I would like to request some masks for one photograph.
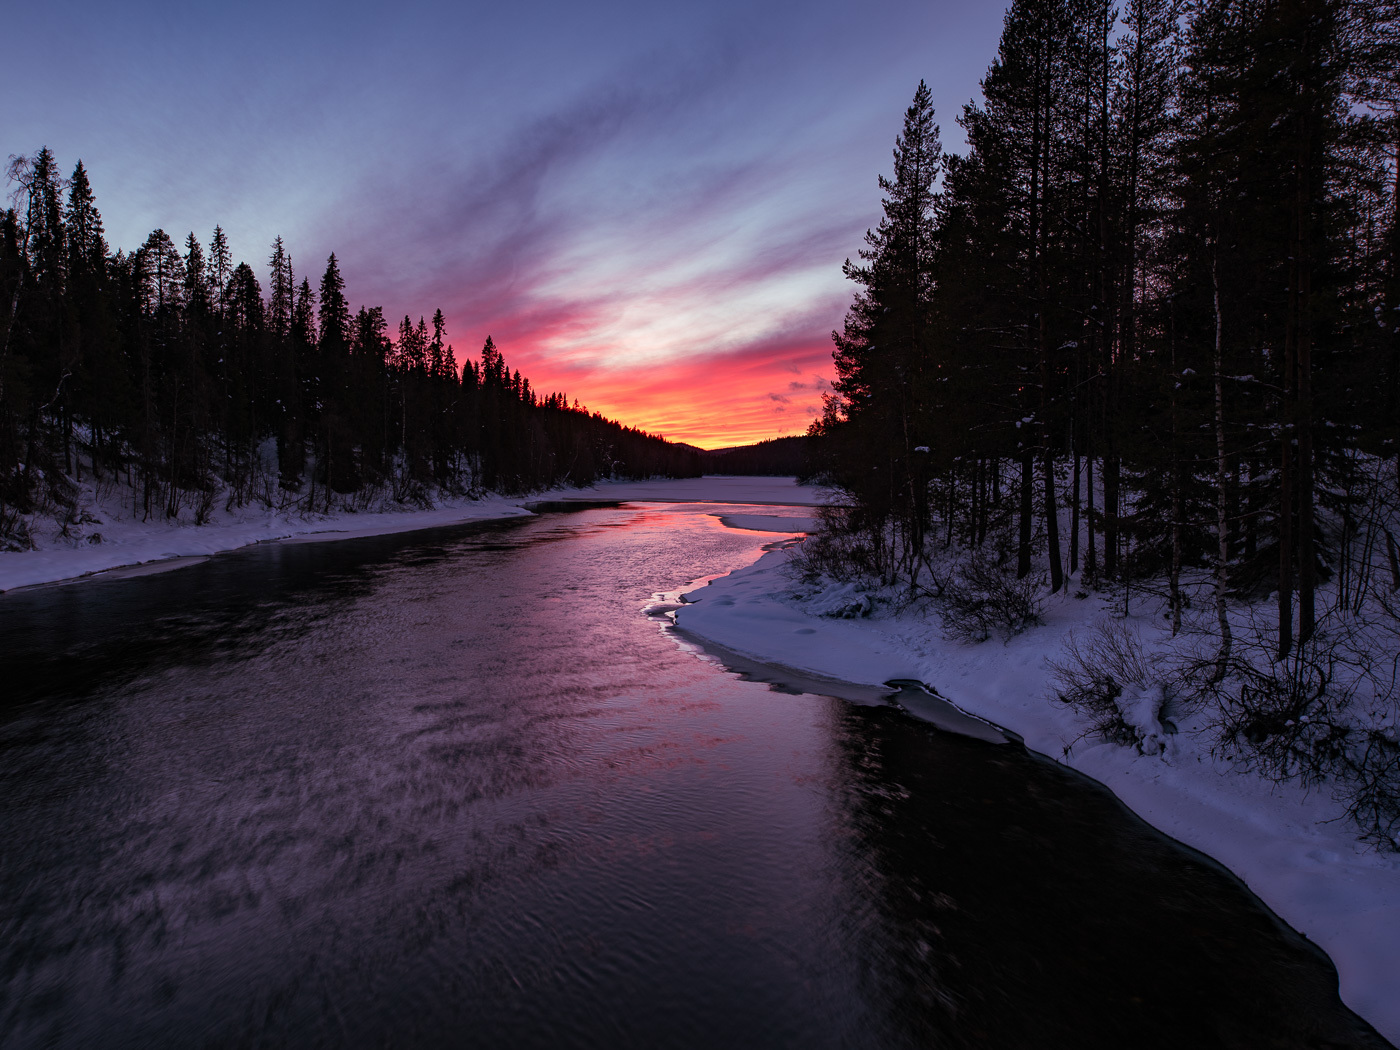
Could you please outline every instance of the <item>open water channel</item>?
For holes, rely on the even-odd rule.
[[[772,536],[724,528],[706,507],[630,506],[344,542],[262,545],[166,573],[0,594],[0,1047],[1278,1047],[1387,1045],[1337,1000],[1331,964],[1216,866],[1155,833],[1094,784],[1020,748],[941,732],[900,712],[744,678],[693,651],[647,608],[659,594],[749,562]]]

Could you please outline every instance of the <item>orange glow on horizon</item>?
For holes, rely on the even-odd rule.
[[[540,396],[562,390],[569,399],[622,424],[707,449],[749,444],[774,437],[802,435],[821,411],[821,394],[828,389],[833,369],[829,342],[792,342],[753,347],[702,358],[693,357],[607,369],[560,360],[547,352],[497,342],[510,368],[520,370]]]

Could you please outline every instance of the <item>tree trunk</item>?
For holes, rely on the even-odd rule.
[[[1120,498],[1119,463],[1115,451],[1107,450],[1101,461],[1101,471],[1103,487],[1103,567],[1105,576],[1111,580],[1119,573],[1118,550],[1120,539],[1118,512]],[[1109,438],[1106,442],[1110,447],[1115,443]]]
[[[1217,561],[1215,575],[1215,599],[1220,642],[1214,677],[1216,681],[1223,679],[1227,671],[1232,647],[1232,638],[1227,609],[1228,565],[1229,556],[1226,503],[1227,462],[1223,399],[1223,333],[1218,266],[1218,242],[1212,248],[1212,275],[1215,330],[1213,363],[1214,377],[1214,424],[1216,444],[1216,459]]]
[[[1169,323],[1172,391],[1170,401],[1170,473],[1172,520],[1171,538],[1172,545],[1169,584],[1169,600],[1172,636],[1176,636],[1181,630],[1182,600],[1180,590],[1180,575],[1182,560],[1182,535],[1183,513],[1181,456],[1179,446],[1178,389],[1181,383],[1176,360],[1175,319],[1174,304],[1169,304],[1170,312]]]
[[[1086,565],[1085,572],[1088,582],[1092,585],[1097,582],[1097,560],[1095,510],[1094,457],[1091,448],[1085,455],[1085,470],[1087,490],[1086,495],[1086,514],[1087,528]]]
[[[1387,554],[1392,583],[1392,590],[1400,592],[1400,554],[1397,550],[1397,544],[1391,531],[1387,528],[1384,532],[1386,538]]]
[[[1058,593],[1064,584],[1063,566],[1061,560],[1059,536],[1058,516],[1056,504],[1053,457],[1048,449],[1044,453],[1043,463],[1044,467],[1045,507],[1048,551],[1050,563],[1051,585],[1051,593]]]
[[[1031,572],[1031,552],[1033,493],[1033,452],[1023,451],[1021,455],[1018,559],[1017,578],[1025,578]]]
[[[1081,466],[1079,453],[1076,449],[1072,455],[1073,470],[1069,556],[1069,571],[1072,576],[1079,568],[1079,547],[1081,484],[1080,470]]]
[[[1299,627],[1298,645],[1307,644],[1315,630],[1314,486],[1312,416],[1310,306],[1311,286],[1309,200],[1309,166],[1310,138],[1306,124],[1299,148],[1299,168],[1296,197],[1295,255],[1297,271],[1296,369],[1297,397],[1296,413],[1297,453],[1297,539]]]

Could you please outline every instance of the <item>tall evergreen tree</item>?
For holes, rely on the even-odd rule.
[[[1307,642],[1315,627],[1316,553],[1314,358],[1337,298],[1329,276],[1341,227],[1329,213],[1336,202],[1330,193],[1341,139],[1341,71],[1336,6],[1323,0],[1283,1],[1215,0],[1197,9],[1191,28],[1186,96],[1192,125],[1183,142],[1184,195],[1204,224],[1197,227],[1208,245],[1217,297],[1216,319],[1223,332],[1226,372],[1269,378],[1270,386],[1246,391],[1247,403],[1271,417],[1279,432],[1272,465],[1256,464],[1274,493],[1279,653],[1286,656],[1296,640]]]
[[[350,326],[350,311],[344,295],[344,284],[335,254],[331,252],[319,288],[319,321],[318,340],[322,354],[332,359],[338,359],[347,352]]]
[[[893,178],[879,177],[884,215],[878,227],[867,233],[860,264],[847,260],[842,272],[860,287],[841,332],[833,332],[837,378],[817,433],[829,437],[838,451],[842,479],[860,494],[862,507],[881,530],[887,522],[899,532],[897,561],[901,570],[915,577],[928,523],[926,446],[927,424],[923,409],[926,396],[932,251],[934,246],[934,187],[941,170],[942,154],[928,86],[921,80],[895,144]]]
[[[185,243],[184,268],[184,301],[186,308],[194,311],[201,317],[209,308],[211,299],[209,281],[202,247],[194,233],[190,232]]]
[[[211,238],[207,264],[209,283],[214,293],[215,305],[219,314],[222,315],[226,304],[227,285],[233,269],[231,254],[226,236],[221,227],[216,225]]]
[[[270,270],[270,298],[268,306],[268,324],[270,330],[276,338],[285,338],[290,332],[295,293],[291,261],[285,249],[281,235],[275,237],[269,262]]]
[[[64,223],[69,254],[68,266],[70,273],[81,268],[93,274],[100,273],[105,265],[107,249],[103,225],[83,162],[79,159],[69,182],[69,194],[64,216]]]

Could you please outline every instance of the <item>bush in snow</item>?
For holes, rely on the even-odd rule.
[[[856,618],[869,616],[874,610],[874,599],[860,584],[849,582],[829,584],[807,597],[807,608],[810,613],[826,617],[841,618]]]
[[[17,509],[0,504],[0,551],[24,551],[33,549],[34,543],[30,530],[28,521]]]
[[[1347,774],[1344,798],[1350,816],[1363,830],[1367,839],[1386,849],[1400,851],[1400,747],[1395,728],[1391,727],[1367,727],[1359,732],[1346,751]]]
[[[951,637],[976,642],[986,641],[995,631],[1008,639],[1028,627],[1041,622],[1043,575],[1034,573],[1018,580],[1008,557],[997,557],[986,548],[977,548],[960,557],[946,574],[936,573],[934,598],[945,633]]]
[[[391,477],[391,498],[398,504],[410,504],[422,510],[432,509],[433,502],[427,485],[407,471],[395,471]]]
[[[880,536],[855,524],[845,508],[840,506],[822,506],[817,511],[818,530],[804,540],[789,562],[794,572],[809,584],[826,580],[849,581],[870,581],[883,579],[888,574],[889,556]]]
[[[1135,631],[1121,621],[1108,621],[1097,626],[1086,638],[1070,631],[1062,659],[1049,661],[1056,698],[1087,713],[1093,721],[1093,730],[1106,740],[1137,747],[1143,754],[1157,754],[1163,749],[1166,731],[1160,719],[1169,693]]]
[[[1367,655],[1335,637],[1318,636],[1294,648],[1284,660],[1276,659],[1267,633],[1258,633],[1236,648],[1225,677],[1204,679],[1201,692],[1213,702],[1220,741],[1248,764],[1278,781],[1298,780],[1309,787],[1329,783],[1368,839],[1388,849],[1400,848],[1400,746],[1391,712],[1394,687],[1369,674]],[[1362,689],[1374,691],[1369,706],[1357,703]]]

